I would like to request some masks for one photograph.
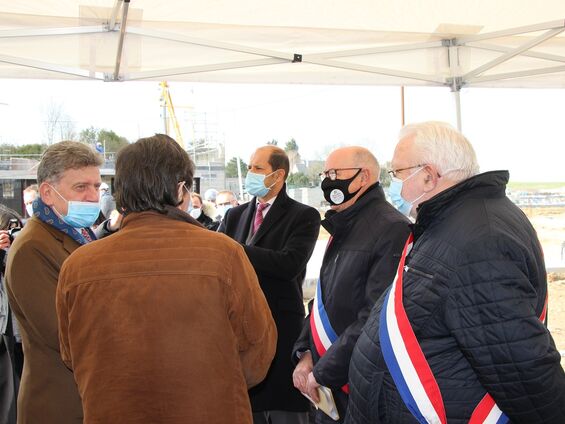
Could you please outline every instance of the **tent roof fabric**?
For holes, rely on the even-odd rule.
[[[565,2],[561,0],[530,1],[526,0],[402,0],[308,0],[277,2],[211,0],[206,2],[191,0],[30,0],[23,2],[0,0],[0,78],[83,78],[109,81],[156,80],[229,82],[410,85],[449,86],[456,90],[465,86],[542,87],[565,87]]]

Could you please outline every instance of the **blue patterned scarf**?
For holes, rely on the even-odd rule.
[[[78,229],[71,226],[62,220],[55,212],[52,208],[44,203],[39,196],[33,201],[33,208],[34,216],[38,217],[42,221],[48,224],[67,235],[81,245],[86,244],[91,241],[96,240],[96,237],[90,228],[86,228]]]

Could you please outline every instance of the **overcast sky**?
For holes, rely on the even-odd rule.
[[[278,139],[281,146],[292,137],[297,141],[304,159],[323,159],[334,146],[359,144],[370,148],[382,163],[390,160],[401,123],[400,87],[281,85],[192,84],[171,82],[169,87],[186,140],[190,138],[194,129],[201,135],[204,131],[226,143],[226,159],[238,154],[246,161],[254,149],[272,139]],[[565,141],[563,122],[564,90],[500,89],[473,89],[462,91],[463,131],[475,147],[482,170],[510,169],[512,181],[565,181],[564,165]],[[46,109],[50,103],[60,104],[78,132],[87,127],[110,129],[132,141],[162,130],[159,82],[104,83],[100,82],[10,80],[0,80],[0,142],[18,144],[44,142]],[[434,119],[455,123],[453,95],[447,89],[409,87],[405,93],[406,123]]]

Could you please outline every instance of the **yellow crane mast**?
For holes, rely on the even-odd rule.
[[[165,125],[165,130],[168,135],[169,133],[169,120],[172,121],[175,130],[177,143],[186,151],[186,148],[181,132],[179,123],[176,116],[168,85],[166,81],[160,82],[161,92],[161,96],[163,111],[163,117]]]

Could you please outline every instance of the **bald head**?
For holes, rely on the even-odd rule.
[[[327,159],[325,168],[326,170],[344,168],[361,168],[366,169],[369,175],[369,181],[371,185],[379,180],[380,170],[379,164],[375,156],[366,148],[359,146],[351,146],[347,147],[339,148],[330,153]]]
[[[325,171],[326,175],[321,187],[324,192],[324,196],[330,203],[332,209],[338,212],[342,211],[353,205],[367,190],[379,181],[380,168],[377,160],[374,156],[368,149],[358,146],[351,146],[337,149],[330,154],[327,159],[325,165]],[[344,187],[341,181],[345,181],[347,188]],[[334,173],[330,173],[333,169]]]

